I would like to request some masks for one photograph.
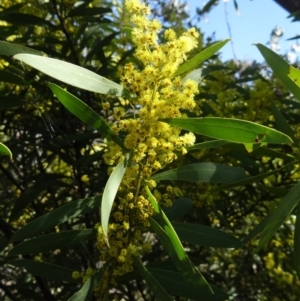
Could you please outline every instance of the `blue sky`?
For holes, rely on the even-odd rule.
[[[226,3],[220,0],[220,3],[212,9],[211,13],[207,14],[198,24],[205,36],[211,36],[214,31],[216,40],[221,40],[229,37],[229,34],[226,21],[226,11],[227,13],[227,19],[230,25],[234,51],[238,60],[256,60],[262,63],[263,59],[256,47],[251,44],[258,43],[266,44],[270,41],[271,31],[277,26],[284,30],[284,34],[279,41],[280,48],[279,53],[284,54],[290,51],[292,45],[297,43],[297,40],[289,41],[285,40],[300,34],[300,22],[292,22],[287,18],[289,13],[282,8],[273,0],[235,0],[238,4],[240,14],[237,13],[234,6],[233,0],[228,0]],[[190,12],[194,16],[196,7],[202,8],[208,0],[187,0]],[[226,60],[235,58],[230,44],[227,44],[221,51],[222,59]]]

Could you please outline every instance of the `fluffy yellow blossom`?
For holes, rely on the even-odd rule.
[[[140,61],[141,71],[132,63],[125,64],[121,82],[124,87],[137,96],[129,99],[122,98],[122,104],[130,103],[131,106],[126,112],[122,105],[112,108],[112,114],[114,118],[113,130],[123,138],[125,147],[131,152],[130,160],[117,194],[111,215],[108,237],[110,248],[106,247],[102,228],[98,226],[98,239],[97,246],[101,254],[100,259],[105,261],[112,257],[115,263],[113,269],[107,277],[109,284],[117,283],[115,278],[133,270],[133,262],[132,255],[140,256],[152,249],[150,243],[145,243],[143,234],[150,225],[148,219],[153,213],[153,209],[142,184],[146,183],[156,199],[163,206],[172,207],[173,199],[182,194],[170,186],[164,196],[156,188],[156,182],[149,179],[154,173],[162,169],[168,164],[176,160],[178,155],[187,153],[186,147],[193,145],[196,139],[193,133],[181,134],[181,130],[166,123],[161,119],[183,117],[183,110],[193,110],[196,105],[193,97],[198,93],[198,84],[190,79],[183,81],[181,76],[175,76],[177,68],[187,59],[187,53],[197,46],[199,34],[193,27],[178,37],[171,28],[164,32],[166,43],[159,44],[158,37],[162,28],[161,24],[157,19],[152,20],[147,17],[150,13],[150,8],[138,0],[126,0],[125,5],[131,15],[132,28],[132,40],[136,46],[135,57]],[[115,165],[124,160],[124,155],[118,145],[110,141],[107,145],[103,158],[106,163],[112,167],[107,171],[111,173]],[[110,110],[110,103],[102,103],[103,110]],[[100,291],[104,289],[103,283],[98,289]]]

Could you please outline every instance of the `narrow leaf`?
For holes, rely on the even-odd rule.
[[[211,141],[207,141],[200,143],[195,144],[192,146],[186,147],[187,150],[190,151],[202,149],[215,148],[220,147],[229,143],[228,141],[222,140],[215,140]]]
[[[272,99],[271,101],[271,105],[273,116],[274,114],[276,124],[279,130],[287,135],[293,139],[294,139],[294,131],[285,119],[281,113],[275,105],[274,101]]]
[[[192,80],[198,83],[199,83],[209,74],[210,70],[211,69],[205,68],[200,68],[195,70],[194,70],[186,75],[182,80],[183,83],[188,79]]]
[[[205,49],[195,56],[181,65],[177,70],[174,75],[175,76],[176,76],[183,73],[188,71],[196,67],[206,60],[208,59],[224,46],[231,39],[227,39],[222,41],[217,42],[214,44]]]
[[[300,197],[300,182],[296,184],[282,200],[278,206],[270,216],[270,217],[267,224],[262,233],[261,238],[258,245],[257,250],[261,249],[271,238],[286,219],[297,205],[299,203]]]
[[[38,55],[43,56],[48,56],[44,53],[30,48],[20,45],[11,43],[4,41],[0,41],[0,55],[14,55],[18,54],[23,53]]]
[[[13,58],[21,61],[38,70],[54,78],[63,82],[82,89],[98,93],[106,94],[110,94],[118,96],[122,96],[123,87],[118,84],[111,81],[93,72],[81,67],[60,60],[28,54],[17,54]]]
[[[205,246],[219,248],[239,248],[243,246],[242,242],[233,236],[229,234],[218,229],[196,224],[174,222],[173,226],[178,235],[181,240],[197,245],[201,246]]]
[[[253,154],[256,155],[268,157],[275,158],[279,158],[283,159],[287,161],[294,161],[295,159],[293,155],[288,153],[282,153],[272,149],[263,147],[261,147],[253,151]]]
[[[298,205],[296,212],[295,233],[294,231],[294,253],[293,255],[294,259],[294,263],[295,269],[297,273],[298,279],[300,279],[300,262],[299,258],[300,252],[300,206]]]
[[[8,147],[7,147],[3,144],[0,142],[0,155],[6,155],[10,157],[11,160],[12,158],[12,154]]]
[[[178,219],[182,217],[191,209],[193,201],[191,199],[184,197],[183,197],[174,201],[172,206],[164,209],[164,211],[169,220],[174,220]]]
[[[151,226],[158,236],[162,244],[169,255],[178,269],[182,274],[185,279],[190,283],[194,285],[199,285],[204,287],[213,294],[213,292],[206,280],[200,272],[194,265],[189,258],[184,249],[172,225],[163,211],[159,206],[156,200],[147,186],[145,188],[153,207],[155,212],[161,217],[161,221],[163,224],[163,228],[152,218],[149,219]]]
[[[18,24],[24,26],[33,25],[37,25],[45,27],[46,26],[53,29],[55,28],[55,25],[48,21],[35,15],[25,14],[26,13],[13,12],[9,12],[11,13],[1,15],[1,19],[2,21],[6,21],[15,25]]]
[[[270,171],[262,174],[256,175],[258,176],[248,177],[247,179],[235,182],[235,183],[225,185],[220,188],[223,189],[228,189],[239,186],[249,184],[260,181],[261,180],[268,177],[278,173],[280,171],[285,169],[298,163],[300,161],[295,161],[295,162],[288,164],[282,167],[275,170]]]
[[[212,117],[206,117],[204,118],[186,118],[164,119],[161,120],[167,123],[192,132],[206,136],[238,143],[263,143],[288,144],[293,143],[290,137],[282,133],[271,128],[248,121],[236,119]]]
[[[172,260],[179,271],[183,276],[186,280],[190,284],[202,287],[211,293],[213,293],[211,288],[205,279],[200,272],[194,265],[188,257],[183,248],[176,249],[179,245],[174,246],[171,241],[172,238],[169,238],[169,234],[166,233],[163,229],[154,219],[150,217],[149,220],[152,228],[157,235],[164,248]]]
[[[298,86],[294,83],[292,79],[288,77],[288,73],[290,72],[290,65],[280,56],[268,48],[261,44],[257,44],[255,45],[261,53],[268,64],[270,66],[274,73],[277,77],[292,94],[299,100],[300,100],[300,90]]]
[[[218,0],[211,0],[207,2],[204,6],[200,12],[200,15],[204,14],[209,12],[213,6],[214,5],[218,4]]]
[[[57,97],[62,104],[73,114],[78,118],[100,132],[103,136],[109,140],[113,140],[117,144],[123,149],[125,149],[123,142],[112,130],[107,122],[103,119],[91,108],[86,104],[76,97],[55,84],[52,83],[48,85],[52,91]]]
[[[203,301],[203,300],[208,301],[219,301],[228,300],[228,297],[225,292],[210,284],[215,294],[212,294],[205,289],[201,286],[195,286],[187,282],[180,272],[176,272],[178,271],[167,270],[160,268],[153,268],[149,265],[148,269],[149,271],[165,289],[175,295],[176,295],[189,299]]]
[[[156,174],[150,178],[154,180],[161,180],[184,181],[198,182],[213,183],[232,183],[249,177],[245,173],[245,172],[242,168],[229,166],[224,164],[214,163],[196,163],[183,166],[176,169],[170,170]]]
[[[10,251],[10,255],[21,254],[27,254],[45,252],[57,249],[61,249],[96,237],[97,231],[94,229],[89,229],[85,230],[79,230],[61,231],[63,232],[49,234],[34,238],[21,243],[16,246]]]
[[[10,261],[7,263],[17,267],[22,267],[24,268],[30,273],[37,276],[42,277],[53,280],[60,281],[74,282],[78,282],[79,281],[73,278],[72,279],[72,274],[73,270],[60,266],[48,263],[25,259],[20,259],[16,260]]]
[[[77,216],[82,215],[100,206],[101,197],[97,196],[97,197],[88,198],[75,201],[60,207],[30,222],[16,232],[11,238],[11,242],[18,241],[34,236],[38,233],[40,233],[49,229]]]
[[[133,259],[137,268],[137,269],[140,274],[146,281],[149,286],[149,287],[154,294],[156,298],[156,300],[161,301],[174,301],[171,297],[161,285],[151,274],[143,264],[140,260],[133,256]]]
[[[126,162],[121,162],[115,167],[108,180],[104,189],[103,195],[102,198],[100,214],[101,216],[101,223],[104,235],[107,236],[108,234],[108,226],[110,214],[113,204],[116,195],[121,182],[126,170],[127,164],[124,163]]]
[[[5,70],[0,70],[0,82],[4,82],[11,83],[18,85],[24,85],[25,83],[23,79],[23,78],[20,77],[13,73],[9,72]]]

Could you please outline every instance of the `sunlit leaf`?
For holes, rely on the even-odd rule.
[[[100,206],[101,197],[100,196],[96,197],[88,198],[75,201],[60,207],[42,216],[41,216],[30,222],[16,232],[11,238],[11,242],[18,241],[34,236],[38,233],[40,233],[64,222],[68,220],[77,216],[82,215]]]
[[[117,96],[121,96],[123,91],[123,87],[118,84],[111,81],[93,72],[79,66],[59,60],[51,58],[38,56],[29,54],[17,54],[13,58],[21,61],[38,70],[54,78],[63,82],[82,89],[98,93],[107,94],[112,94]]]
[[[258,245],[257,250],[261,249],[271,238],[298,204],[300,200],[300,181],[292,188],[286,196],[282,199],[280,203],[270,216],[267,224],[263,231]]]
[[[76,97],[55,84],[52,83],[48,85],[52,91],[57,97],[62,104],[73,114],[78,118],[100,132],[103,136],[109,140],[113,140],[116,143],[122,148],[125,149],[123,142],[112,130],[106,121],[100,116],[91,108],[86,104]]]
[[[183,73],[188,71],[198,66],[213,55],[225,45],[231,39],[225,39],[227,40],[220,41],[208,47],[192,58],[181,65],[179,67],[175,73],[174,76],[176,76]]]
[[[139,259],[133,256],[134,261],[138,271],[140,274],[146,281],[149,286],[149,287],[154,294],[156,298],[157,301],[173,301],[173,299],[166,291],[161,285],[151,274]]]
[[[290,65],[280,56],[265,46],[261,44],[256,44],[256,46],[259,50],[268,64],[270,66],[274,73],[284,85],[299,101],[300,99],[300,89],[288,75],[290,71]]]
[[[100,213],[101,219],[101,223],[104,235],[107,237],[108,233],[108,227],[109,219],[114,200],[118,190],[120,184],[125,173],[127,166],[126,162],[121,162],[115,167],[108,180],[104,189],[101,205]],[[109,243],[108,241],[107,239],[107,243]]]
[[[73,278],[72,279],[72,274],[73,270],[60,266],[48,263],[36,261],[35,260],[23,259],[20,259],[16,260],[10,261],[7,263],[17,267],[21,267],[25,268],[28,272],[36,276],[38,276],[46,278],[51,280],[62,281],[73,282],[77,282],[79,281]]]
[[[209,74],[210,70],[211,69],[205,68],[201,68],[194,70],[186,75],[182,80],[182,84],[183,83],[188,79],[192,80],[198,83],[199,83]]]
[[[154,175],[151,178],[154,180],[159,180],[182,181],[202,182],[209,183],[230,183],[238,181],[244,179],[248,178],[244,170],[238,167],[234,167],[223,164],[215,163],[196,163],[178,167],[180,168],[165,171]]]
[[[43,56],[47,56],[45,53],[17,44],[11,43],[4,41],[0,41],[0,55],[14,55],[18,54],[23,53],[38,55]]]
[[[178,269],[182,274],[185,279],[190,283],[194,285],[199,285],[204,287],[213,294],[213,292],[206,280],[200,272],[194,265],[189,258],[183,247],[181,242],[177,234],[172,225],[163,211],[159,206],[156,200],[147,186],[145,188],[154,210],[161,218],[162,228],[151,216],[149,219],[151,226],[159,238],[163,246]]]
[[[18,254],[27,254],[45,252],[57,249],[61,249],[96,237],[97,231],[94,229],[88,229],[86,230],[76,230],[64,231],[45,235],[34,238],[21,243],[15,246],[10,252],[11,255]]]
[[[209,117],[203,118],[185,118],[163,119],[161,120],[164,122],[195,133],[214,138],[239,143],[261,143],[288,144],[292,143],[292,139],[285,134],[268,127],[252,122],[243,120],[227,118]]]
[[[11,160],[12,158],[12,154],[8,147],[7,147],[2,143],[0,141],[0,155],[6,155],[10,157]]]

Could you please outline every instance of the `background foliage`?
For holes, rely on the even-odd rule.
[[[3,300],[67,300],[82,288],[83,282],[72,278],[72,271],[85,271],[85,280],[89,278],[88,267],[97,267],[94,226],[99,222],[98,208],[101,194],[108,180],[108,166],[102,161],[104,137],[90,126],[80,121],[61,105],[48,86],[49,77],[13,59],[12,55],[30,51],[25,46],[52,57],[84,67],[118,83],[126,61],[138,64],[134,56],[129,33],[124,30],[129,21],[122,3],[107,1],[21,1],[2,1],[0,5],[0,39],[20,45],[18,51],[5,43],[0,44],[1,65],[0,78],[1,142],[8,146],[13,155],[12,161],[6,156],[0,156],[1,187],[0,218],[0,295]],[[193,150],[170,168],[189,164],[215,162],[243,168],[249,177],[228,183],[220,184],[201,182],[176,182],[176,186],[182,191],[183,197],[174,197],[174,204],[167,214],[192,259],[208,282],[221,290],[209,296],[185,283],[156,240],[151,251],[142,258],[148,269],[176,300],[299,300],[299,251],[299,225],[297,206],[299,173],[298,169],[299,107],[297,89],[286,76],[289,66],[259,44],[259,49],[276,76],[263,64],[240,69],[232,62],[221,62],[216,54],[203,64],[205,78],[201,78],[200,93],[196,96],[197,110],[190,116],[238,118],[275,128],[293,138],[295,144],[271,144],[249,151],[250,146],[220,140],[212,144],[211,140],[197,134],[197,143],[208,142]],[[137,270],[121,278],[119,284],[108,297],[129,300],[154,300],[153,292],[140,276],[142,264]],[[153,4],[153,13],[167,27],[171,26],[181,32],[189,25],[186,13],[172,2],[158,1]],[[291,213],[271,240],[258,249],[258,236],[267,223],[266,219],[282,201],[295,203],[285,217]],[[66,86],[69,92],[81,99],[103,117],[110,119],[112,113],[103,109],[102,102],[113,101],[113,97]],[[186,222],[222,230],[238,238],[233,242],[221,242],[209,228],[196,229],[200,239],[195,242],[180,227],[179,222]],[[58,220],[52,214],[45,225],[38,223],[24,233],[12,238],[13,234],[31,221],[45,214],[80,199],[83,203],[76,203],[76,207],[62,207],[59,215],[66,218]],[[28,231],[32,237],[42,233],[47,234],[37,252],[32,240],[18,252],[19,241],[29,237]],[[191,57],[210,45],[207,41],[200,39],[198,48]],[[92,286],[101,275],[97,275],[85,283]],[[211,234],[207,241],[199,234]],[[90,300],[95,297],[81,290]],[[57,238],[56,234],[62,234],[59,243]],[[60,81],[50,80],[65,87]],[[84,300],[79,293],[78,300]],[[164,191],[164,183],[159,188]]]

